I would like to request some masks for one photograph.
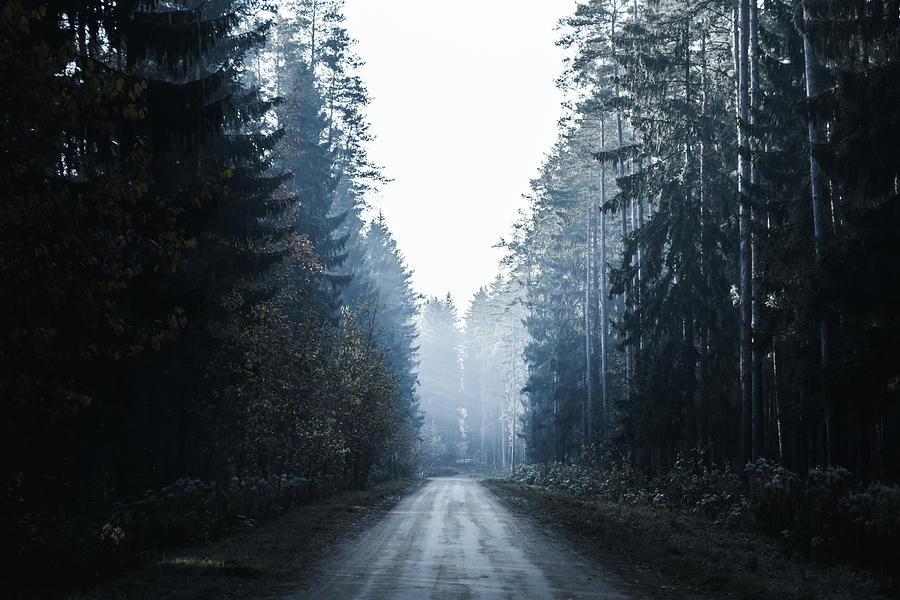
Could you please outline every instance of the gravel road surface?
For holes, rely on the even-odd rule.
[[[349,540],[316,567],[308,585],[285,598],[289,600],[324,599],[417,599],[508,598],[512,599],[575,598],[621,599],[629,596],[616,589],[615,577],[550,532],[542,531],[514,515],[476,480],[461,477],[433,479],[390,511],[383,520],[355,539]]]

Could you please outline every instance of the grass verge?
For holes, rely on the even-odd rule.
[[[147,599],[211,599],[237,599],[278,597],[293,590],[303,582],[314,562],[333,541],[362,530],[375,522],[404,496],[422,484],[421,480],[410,479],[383,483],[366,490],[345,492],[326,499],[291,508],[275,518],[259,523],[247,520],[237,525],[232,531],[206,544],[144,557],[140,565],[89,590],[30,589],[13,592],[13,598],[65,598],[70,600]]]
[[[897,591],[890,581],[880,580],[863,571],[845,566],[827,566],[814,563],[797,556],[775,540],[762,535],[729,529],[701,517],[659,507],[586,500],[509,480],[495,479],[484,481],[485,485],[516,513],[535,519],[540,526],[556,528],[617,575],[634,586],[640,597],[673,599],[694,598],[849,600],[897,597]]]

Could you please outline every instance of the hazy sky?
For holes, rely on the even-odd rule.
[[[572,0],[347,0],[345,10],[348,33],[359,41],[357,50],[366,63],[362,74],[373,98],[368,114],[376,139],[370,146],[371,157],[393,181],[369,201],[383,212],[411,269],[416,290],[428,296],[452,294],[462,314],[477,288],[493,280],[502,251],[490,247],[509,231],[519,209],[527,206],[522,196],[555,141],[561,98],[553,83],[562,70],[562,53],[555,45],[555,23],[575,6]]]

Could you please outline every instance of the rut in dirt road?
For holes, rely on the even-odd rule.
[[[614,587],[614,577],[587,558],[576,553],[561,540],[517,518],[476,481],[464,478],[440,478],[431,480],[416,493],[405,499],[380,522],[315,569],[312,583],[284,600],[364,598],[452,599],[459,598],[595,598],[618,599],[629,597]]]

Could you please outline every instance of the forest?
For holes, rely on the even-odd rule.
[[[570,54],[558,83],[569,99],[557,142],[531,185],[530,206],[500,243],[506,252],[496,279],[473,297],[452,358],[442,346],[458,317],[449,302],[431,299],[422,314],[420,383],[423,406],[439,397],[458,410],[434,411],[434,429],[451,443],[426,448],[452,456],[468,453],[500,469],[521,469],[518,479],[583,497],[670,502],[686,510],[731,516],[749,511],[762,529],[794,535],[843,557],[883,560],[887,549],[896,557],[900,493],[894,484],[900,477],[900,244],[895,233],[900,225],[900,15],[897,2],[790,0],[687,1],[583,0],[559,25],[559,42]]]
[[[140,2],[10,2],[2,8],[3,146],[0,164],[6,200],[0,213],[0,307],[5,329],[0,350],[0,392],[6,403],[2,454],[3,566],[66,564],[75,572],[98,555],[96,532],[106,523],[99,544],[112,545],[122,534],[133,552],[206,533],[224,518],[410,473],[417,463],[419,414],[414,371],[416,297],[403,259],[383,218],[363,221],[364,194],[383,178],[366,154],[368,100],[338,2],[298,1],[279,9],[250,1]]]
[[[699,449],[708,463],[741,465],[765,457],[798,472],[829,466],[845,466],[859,482],[898,479],[898,429],[900,250],[893,232],[898,224],[898,108],[900,104],[897,2],[647,2],[600,0],[581,3],[560,25],[560,43],[572,51],[559,83],[572,99],[557,142],[531,187],[530,208],[501,243],[507,253],[496,280],[475,295],[465,316],[465,338],[455,341],[464,366],[463,389],[478,401],[465,409],[478,420],[483,405],[490,412],[489,452],[482,459],[494,462],[578,461],[614,446],[630,452],[635,465],[651,475],[667,471],[678,454]],[[428,341],[453,339],[439,330],[456,319],[455,308],[433,298],[424,310],[421,345],[423,401],[431,388],[440,396],[441,382],[425,368],[448,363]]]
[[[733,482],[733,505],[753,504],[761,529],[802,531],[810,539],[878,552],[900,547],[900,189],[900,3],[896,0],[578,0],[556,29],[568,57],[557,83],[567,99],[556,143],[547,153],[519,218],[497,243],[505,251],[496,275],[459,309],[453,297],[422,297],[387,221],[368,201],[389,179],[369,155],[368,93],[341,0],[13,0],[0,7],[0,180],[7,199],[0,209],[0,393],[6,405],[0,453],[3,568],[9,575],[89,580],[117,570],[141,553],[212,537],[235,522],[379,482],[471,466],[538,485],[555,472],[571,486],[629,487],[615,498],[682,486],[677,497],[699,506],[727,502],[719,481]]]

